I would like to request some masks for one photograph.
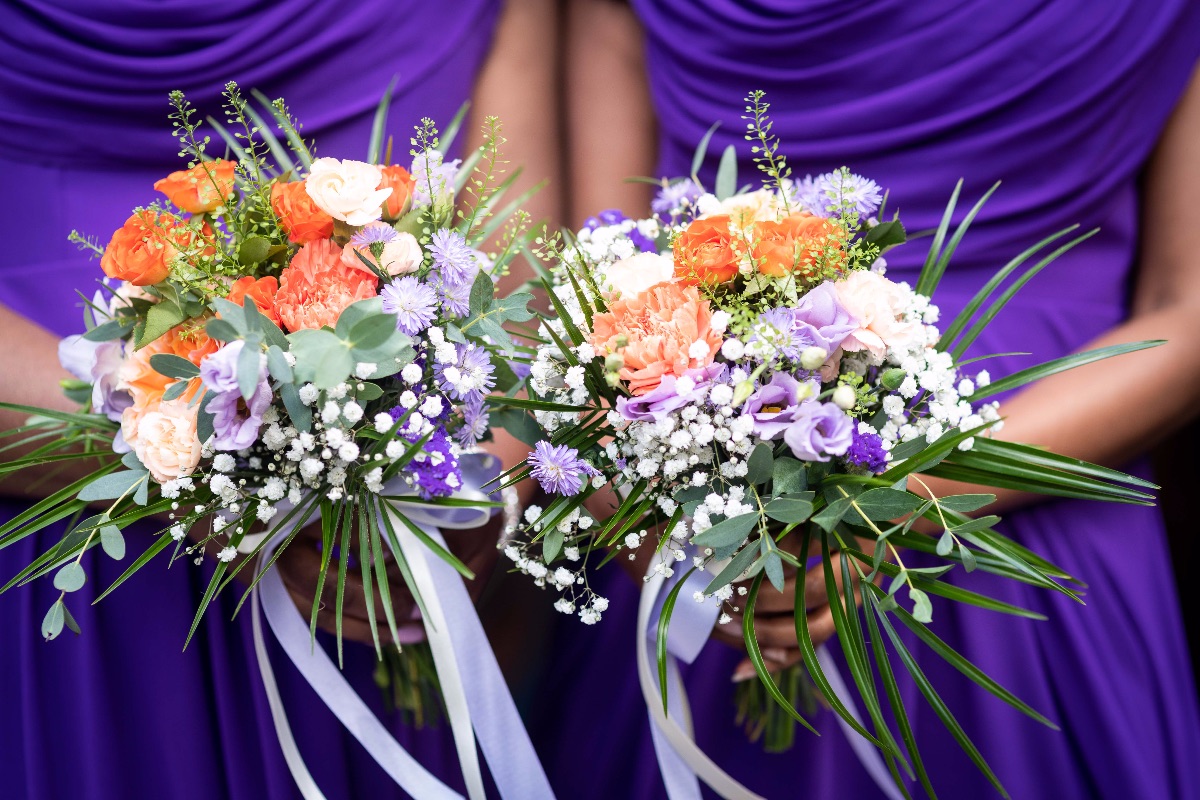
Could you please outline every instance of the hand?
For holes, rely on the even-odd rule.
[[[315,524],[303,530],[281,553],[276,563],[285,586],[305,620],[310,618],[322,559],[320,527]],[[478,599],[499,556],[496,544],[503,516],[498,513],[485,525],[475,529],[442,531],[448,547],[476,576],[466,584],[473,601]],[[370,644],[374,641],[368,616],[367,603],[358,556],[358,539],[354,536],[343,596],[342,631],[343,638]],[[415,602],[390,551],[385,546],[384,551],[392,609],[398,626],[417,618]],[[338,561],[333,557],[324,581],[317,618],[318,627],[329,632],[336,632],[336,604]],[[392,638],[377,587],[373,585],[376,630],[381,643],[391,642]],[[426,553],[426,558],[438,558],[433,553]],[[378,576],[373,572],[371,577],[374,585]]]

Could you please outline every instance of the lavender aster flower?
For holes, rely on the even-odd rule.
[[[396,240],[399,236],[398,232],[393,228],[385,223],[374,223],[361,228],[352,235],[349,241],[350,245],[362,248],[368,248],[372,244],[386,244]]]
[[[445,163],[442,153],[435,150],[427,150],[415,156],[409,170],[414,180],[412,203],[413,208],[432,204],[435,199],[448,199],[453,196],[455,180],[461,160],[457,159]]]
[[[397,329],[410,336],[415,335],[429,326],[435,318],[438,299],[434,290],[413,276],[406,276],[383,287],[380,292],[382,299],[381,307],[384,312],[397,315]]]
[[[659,191],[651,204],[651,209],[663,224],[673,225],[694,216],[695,204],[701,193],[700,189],[690,178],[664,185]]]
[[[887,466],[887,453],[882,444],[882,440],[880,436],[872,432],[862,433],[855,429],[851,446],[845,453],[845,459],[848,464],[865,468],[870,472],[878,474],[886,470]]]
[[[463,418],[463,424],[455,436],[456,440],[462,447],[467,448],[474,446],[487,434],[489,422],[489,414],[482,396],[474,396],[467,399],[461,407]]]
[[[535,450],[530,453],[527,460],[532,467],[531,474],[547,492],[567,496],[577,495],[582,487],[584,478],[598,473],[591,465],[579,458],[577,450],[563,445],[553,446],[547,440],[536,443]]]
[[[826,217],[836,216],[843,207],[855,211],[862,217],[869,216],[877,210],[882,199],[880,187],[873,181],[844,169],[814,177],[806,176],[803,180],[793,183],[789,192],[790,199],[802,209],[817,216]]]
[[[453,364],[437,364],[434,369],[439,388],[457,400],[466,400],[473,396],[481,396],[496,385],[493,375],[494,369],[488,352],[472,343],[455,345],[457,357]]]
[[[243,400],[236,387],[232,390],[219,393],[212,397],[205,406],[206,410],[213,415],[214,449],[224,451],[238,451],[249,447],[257,441],[263,415],[272,402],[272,393],[268,380],[264,374],[248,401]]]
[[[801,460],[827,462],[831,455],[843,455],[852,444],[854,423],[841,409],[831,403],[819,403],[811,400],[801,403],[794,413],[794,421],[784,432],[783,437],[795,457]]]
[[[450,286],[468,285],[473,282],[479,269],[473,249],[469,246],[461,233],[448,229],[442,229],[433,234],[429,248],[432,254],[433,268],[439,272],[444,283]]]
[[[465,317],[470,313],[469,300],[472,287],[472,283],[464,283],[456,285],[450,285],[443,283],[439,288],[439,294],[441,298],[443,308],[447,315],[460,318]]]

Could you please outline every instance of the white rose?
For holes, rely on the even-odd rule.
[[[625,297],[632,297],[659,283],[670,281],[674,273],[674,265],[671,257],[654,253],[639,253],[610,265],[607,269],[606,275],[607,282],[613,292]]]
[[[314,161],[305,182],[306,191],[317,207],[334,218],[355,226],[361,226],[381,218],[383,204],[392,192],[392,188],[378,189],[383,177],[381,170],[376,166],[362,162],[324,157]]]
[[[720,202],[716,208],[705,212],[704,216],[727,215],[731,217],[735,225],[744,228],[755,222],[779,220],[783,206],[775,191],[764,189],[754,191],[735,195]]]

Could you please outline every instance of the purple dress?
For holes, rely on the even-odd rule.
[[[167,92],[182,88],[201,112],[221,118],[219,93],[227,80],[286,99],[323,155],[364,159],[374,108],[392,76],[399,76],[388,129],[395,137],[396,161],[407,160],[409,131],[422,115],[446,125],[469,94],[492,37],[499,4],[494,0],[450,0],[436,4],[407,0],[237,0],[223,3],[60,0],[5,3],[0,13],[0,225],[6,253],[0,261],[0,301],[60,335],[78,332],[83,324],[76,288],[92,294],[100,267],[66,241],[72,227],[106,240],[136,206],[154,201],[153,181],[182,166],[169,130]],[[121,565],[94,551],[87,584],[70,605],[84,632],[44,644],[37,628],[57,593],[47,580],[0,595],[0,794],[7,798],[250,800],[299,798],[277,742],[252,649],[248,609],[231,623],[236,591],[215,602],[186,653],[181,647],[210,572],[183,559],[170,570],[161,557],[96,607],[89,601],[118,575],[138,552],[133,549]],[[275,647],[272,657],[297,740],[315,780],[329,798],[397,798],[404,796],[342,727]],[[409,751],[461,792],[461,779],[447,727],[413,733],[394,717],[386,718]],[[375,652],[350,643],[345,672],[362,697],[382,714],[380,693],[371,680]],[[0,576],[5,581],[62,534],[54,528],[0,551]],[[7,520],[24,508],[20,501],[0,501],[0,520]],[[224,149],[214,134],[213,154]]]
[[[935,297],[948,321],[997,268],[1026,247],[1073,222],[1102,232],[1039,275],[995,321],[973,352],[1032,352],[1040,361],[1070,352],[1126,317],[1138,240],[1139,175],[1200,55],[1200,5],[1188,0],[935,1],[632,0],[646,28],[650,85],[660,122],[660,175],[687,175],[695,145],[714,121],[721,120],[703,173],[711,182],[717,158],[728,143],[748,155],[740,113],[748,90],[764,89],[788,161],[798,177],[846,165],[889,189],[911,232],[935,227],[956,180],[966,178],[966,210],[996,179],[1005,181],[977,219]],[[933,631],[1060,726],[1061,732],[1046,729],[975,686],[920,643],[909,641],[911,651],[1014,798],[1200,798],[1200,721],[1161,518],[1156,509],[1077,502],[1047,502],[1007,516],[1004,531],[1088,582],[1085,606],[1028,585],[956,570],[952,580],[1048,616],[1048,622],[1018,619],[935,599]],[[560,726],[541,743],[543,758],[560,793],[577,799],[664,797],[637,686],[633,652],[636,587],[615,568],[604,586],[614,601],[600,626],[564,633],[552,674],[562,681],[543,701]],[[880,798],[829,713],[818,715],[819,738],[799,729],[793,751],[767,756],[735,727],[730,675],[741,654],[711,642],[687,677],[699,742],[714,759],[749,787],[769,798]],[[901,687],[935,788],[946,798],[997,797],[908,680]],[[915,280],[928,239],[887,254],[892,278]],[[1010,357],[986,364],[999,377],[1035,361]],[[739,165],[741,183],[759,181],[748,158]]]

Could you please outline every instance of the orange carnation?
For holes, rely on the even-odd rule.
[[[304,244],[281,274],[279,291],[276,297],[276,310],[285,327],[290,331],[334,325],[342,311],[354,302],[377,296],[378,278],[364,270],[351,268],[341,261],[342,248],[327,238]]]
[[[150,209],[141,209],[128,218],[122,227],[115,232],[107,245],[101,260],[101,267],[107,276],[128,282],[136,286],[145,286],[159,283],[167,278],[172,264],[180,252],[182,222],[175,216],[165,213],[157,213]]]
[[[392,188],[392,192],[385,202],[383,217],[389,220],[397,220],[402,214],[407,206],[416,181],[405,167],[397,165],[380,167],[383,177],[378,189]]]
[[[676,276],[686,282],[693,283],[717,284],[731,280],[738,274],[738,256],[730,229],[730,217],[726,214],[694,220],[674,241],[673,250]]]
[[[244,305],[245,298],[249,296],[262,314],[272,320],[276,325],[280,324],[279,314],[275,306],[275,297],[279,289],[279,282],[273,275],[257,279],[250,276],[244,276],[235,281],[230,287],[227,299],[239,305]]]
[[[827,247],[836,246],[840,257],[839,228],[835,222],[806,213],[796,213],[780,221],[762,221],[755,224],[750,252],[759,272],[765,275],[780,278],[797,271],[806,278],[812,277],[812,268],[816,259]]]
[[[305,187],[304,180],[291,182],[277,182],[272,185],[271,198],[272,207],[290,241],[298,244],[302,244],[321,239],[329,239],[333,234],[333,218],[314,204]]]
[[[698,288],[675,283],[660,283],[630,298],[623,298],[610,302],[607,312],[594,315],[590,343],[601,353],[618,353],[625,359],[619,375],[634,395],[641,395],[656,389],[666,375],[682,376],[687,370],[711,364],[722,343],[721,336],[711,328],[712,313],[708,301],[700,296]]]
[[[170,202],[182,210],[193,214],[210,212],[221,206],[233,192],[235,163],[227,160],[219,159],[211,162],[203,162],[187,170],[174,172],[154,184],[154,189],[166,195]]]

